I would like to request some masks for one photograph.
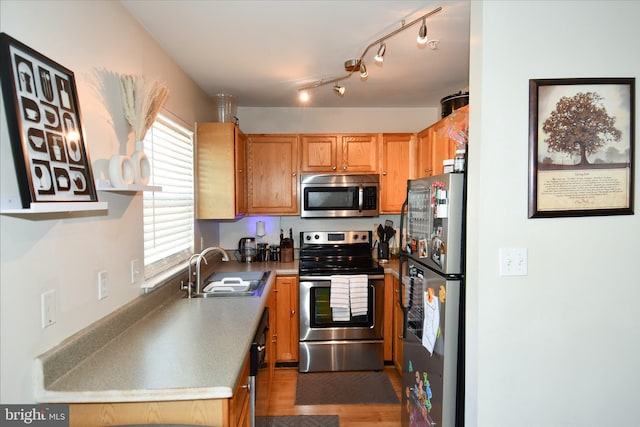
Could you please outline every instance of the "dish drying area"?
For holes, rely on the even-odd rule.
[[[223,296],[230,297],[262,296],[263,291],[270,278],[271,271],[262,271],[228,270],[211,272],[203,271],[203,264],[208,265],[206,255],[210,253],[219,253],[222,257],[222,263],[215,263],[218,270],[228,262],[230,258],[226,250],[219,247],[210,247],[197,254],[192,255],[189,261],[188,274],[188,280],[181,282],[181,290],[186,291],[185,298],[198,298],[219,297]],[[202,279],[205,274],[209,275]],[[235,267],[239,264],[233,263]]]

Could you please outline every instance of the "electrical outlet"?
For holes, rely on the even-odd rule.
[[[137,283],[140,279],[141,272],[140,261],[139,259],[135,259],[131,261],[131,283],[133,284]]]
[[[98,274],[98,300],[102,300],[108,296],[107,279],[108,279],[107,272],[105,271],[100,271]]]
[[[56,323],[56,295],[55,290],[50,290],[41,294],[41,311],[42,327],[45,328],[52,325]]]
[[[528,273],[527,248],[500,248],[500,252],[499,256],[500,260],[500,276],[526,276]]]

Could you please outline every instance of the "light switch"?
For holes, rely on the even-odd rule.
[[[44,328],[52,325],[56,323],[56,295],[55,290],[50,290],[41,294],[41,311],[42,327]]]
[[[502,276],[526,276],[528,272],[527,248],[500,248],[499,253],[499,274]]]
[[[101,300],[107,297],[108,295],[107,280],[108,276],[106,271],[100,271],[98,274],[98,300]]]

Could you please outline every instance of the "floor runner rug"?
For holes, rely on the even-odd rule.
[[[295,405],[348,404],[398,404],[399,400],[388,377],[384,372],[372,371],[351,371],[343,372],[299,373],[297,381]]]
[[[338,415],[299,415],[297,416],[280,416],[258,417],[256,419],[256,426],[259,427],[339,427],[339,419]]]

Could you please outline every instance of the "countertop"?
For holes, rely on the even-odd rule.
[[[183,298],[184,292],[169,288],[139,297],[138,305],[146,304],[146,309],[137,308],[135,303],[114,318],[129,318],[130,325],[119,331],[117,324],[123,320],[103,319],[35,360],[35,397],[38,402],[59,403],[128,402],[231,398],[233,394],[258,323],[277,275],[298,275],[298,264],[296,259],[293,263],[268,262],[262,263],[217,262],[209,267],[214,271],[228,272],[239,271],[272,271],[261,297],[243,297]],[[397,259],[383,265],[386,273],[398,275]]]
[[[48,373],[43,360],[56,357],[55,353],[65,349],[54,349],[36,360],[36,398],[38,402],[63,403],[154,401],[228,398],[232,396],[262,312],[277,275],[297,274],[297,263],[240,263],[231,261],[216,263],[214,271],[253,271],[270,270],[272,273],[260,297],[244,297],[182,298],[183,292],[171,293],[169,301],[164,302],[107,342],[96,346],[97,350],[82,359],[70,369],[45,386]]]

